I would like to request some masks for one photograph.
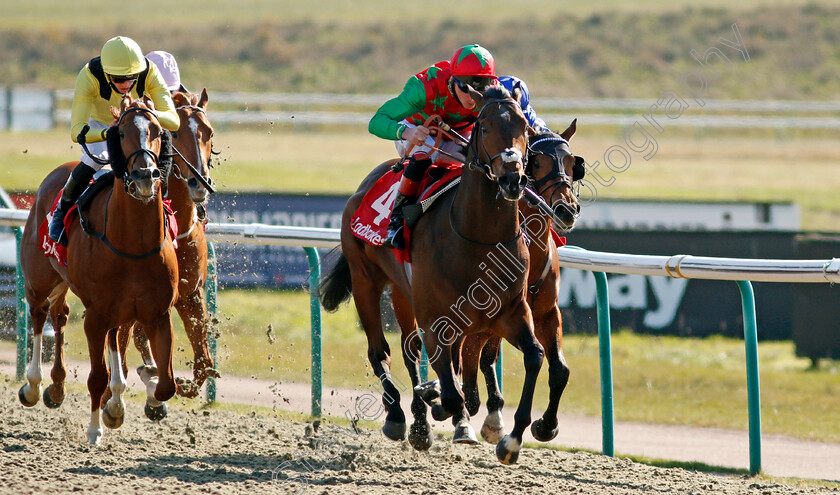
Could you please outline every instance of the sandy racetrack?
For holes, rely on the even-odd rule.
[[[62,407],[51,411],[41,404],[26,410],[17,401],[17,386],[7,375],[0,379],[0,476],[0,493],[148,493],[223,494],[264,493],[419,494],[472,492],[485,494],[544,493],[637,494],[665,493],[778,494],[838,493],[834,490],[787,486],[760,479],[695,473],[681,469],[663,469],[589,453],[569,453],[543,449],[523,449],[518,466],[508,467],[496,462],[493,447],[485,443],[476,447],[456,446],[439,437],[429,453],[417,453],[405,442],[389,442],[377,431],[322,424],[315,432],[310,424],[251,414],[245,416],[218,410],[174,410],[158,425],[145,420],[140,404],[129,403],[125,423],[120,429],[106,431],[100,448],[88,449],[84,434],[89,419],[87,394],[70,394]]]

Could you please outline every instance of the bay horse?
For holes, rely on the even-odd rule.
[[[518,203],[527,181],[524,169],[530,128],[517,102],[502,87],[492,86],[483,93],[469,91],[480,109],[470,141],[460,185],[441,196],[419,220],[412,235],[410,276],[389,248],[369,245],[352,235],[350,220],[365,194],[395,161],[383,163],[371,172],[348,202],[343,213],[341,233],[342,254],[323,282],[320,296],[325,309],[333,310],[352,294],[368,340],[368,358],[383,387],[383,405],[387,412],[383,433],[394,441],[406,438],[405,416],[399,404],[399,392],[390,371],[390,350],[382,330],[379,302],[384,286],[390,282],[396,318],[402,329],[403,356],[414,386],[419,384],[417,323],[424,330],[422,338],[441,383],[441,406],[456,427],[453,442],[477,443],[456,375],[460,370],[460,343],[464,335],[487,331],[504,338],[523,352],[526,377],[513,431],[497,444],[496,455],[501,462],[511,464],[517,461],[524,431],[529,424],[533,395],[544,352],[534,334],[532,316],[525,297],[529,255],[521,230]],[[425,401],[415,392],[411,408],[415,419],[408,439],[416,449],[428,449],[432,442]],[[495,262],[504,279],[489,268],[490,261]]]
[[[548,363],[548,378],[550,386],[549,402],[543,416],[532,423],[531,432],[535,439],[543,442],[552,440],[558,433],[557,413],[560,399],[569,379],[570,371],[562,351],[562,321],[558,301],[560,278],[559,260],[555,254],[557,247],[550,233],[552,221],[522,200],[520,206],[526,218],[526,231],[530,239],[529,251],[531,263],[528,281],[528,302],[532,311],[536,336],[545,350]],[[535,189],[554,211],[558,230],[566,232],[573,228],[581,207],[573,187],[573,180],[583,179],[583,169],[575,170],[576,161],[567,144],[576,130],[576,120],[561,135],[551,132],[541,133],[532,137],[529,153],[529,174]],[[478,368],[484,375],[488,395],[486,403],[488,414],[480,431],[485,440],[491,443],[497,443],[503,435],[502,409],[504,400],[498,387],[495,365],[500,351],[501,339],[487,333],[466,336],[462,350],[463,390],[470,415],[478,414],[480,402],[477,380]]]
[[[125,407],[122,397],[126,383],[117,341],[117,327],[135,321],[140,322],[149,336],[154,356],[161,369],[153,391],[153,399],[158,407],[175,394],[177,388],[172,371],[173,329],[170,310],[177,297],[178,271],[175,249],[166,227],[161,188],[161,173],[158,167],[162,128],[154,113],[154,105],[148,97],[134,100],[128,95],[122,100],[120,110],[112,109],[119,131],[119,144],[126,162],[118,168],[113,155],[111,160],[115,170],[113,185],[92,199],[89,210],[84,213],[90,235],[83,230],[80,222],[72,222],[68,229],[67,266],[43,254],[38,229],[47,216],[57,194],[78,161],[66,163],[49,174],[42,183],[27,221],[21,245],[21,261],[34,336],[32,358],[27,371],[27,382],[19,390],[19,398],[25,406],[35,406],[40,396],[42,337],[43,325],[49,312],[56,334],[56,357],[51,373],[53,382],[43,393],[47,407],[59,407],[65,396],[64,328],[70,311],[66,299],[68,289],[73,291],[84,304],[84,330],[88,345],[91,368],[87,382],[91,400],[91,416],[86,435],[91,446],[98,444],[103,433],[99,415],[101,395],[109,385],[112,396],[102,411],[102,421],[108,428],[117,428],[123,423]],[[104,357],[107,342],[108,366]]]
[[[181,318],[194,354],[193,365],[193,380],[178,378],[178,395],[190,398],[196,397],[207,377],[219,377],[208,347],[207,336],[208,324],[205,302],[202,291],[207,275],[208,249],[203,226],[206,216],[203,205],[206,201],[209,193],[214,192],[209,169],[213,152],[212,145],[214,130],[208,119],[206,111],[209,98],[205,87],[200,94],[181,92],[174,93],[172,97],[180,118],[180,128],[172,133],[173,167],[168,180],[166,198],[170,200],[179,228],[176,251],[179,277],[178,298],[174,306]],[[150,378],[157,376],[157,368],[149,349],[148,341],[141,326],[135,325],[133,330],[129,327],[120,329],[120,346],[124,370],[127,374],[125,355],[129,338],[133,333],[135,346],[140,353],[145,364],[138,369],[141,378],[148,388]],[[109,398],[106,390],[103,401]],[[161,419],[155,415],[149,419]]]

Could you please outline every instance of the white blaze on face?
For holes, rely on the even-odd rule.
[[[134,118],[134,123],[140,134],[139,139],[142,147],[148,142],[148,138],[151,121],[146,117],[140,114],[142,112],[138,112]]]
[[[523,154],[517,149],[513,148],[508,148],[503,152],[501,153],[501,157],[504,163],[516,163],[522,161]]]

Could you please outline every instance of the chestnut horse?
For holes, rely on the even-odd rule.
[[[218,377],[207,343],[207,320],[205,302],[202,292],[207,273],[208,249],[203,226],[205,216],[203,204],[213,190],[209,170],[211,162],[213,130],[206,113],[209,96],[205,88],[200,94],[177,92],[172,96],[180,119],[180,128],[173,133],[174,165],[169,177],[166,197],[171,200],[171,207],[175,213],[180,233],[176,238],[179,279],[178,296],[175,306],[182,320],[194,354],[193,365],[193,381],[178,378],[178,395],[196,398],[202,385],[209,376]],[[133,333],[135,346],[140,352],[145,364],[137,370],[145,384],[149,386],[149,379],[157,375],[156,366],[149,350],[148,341],[141,327],[135,325]],[[124,371],[127,372],[125,354],[131,329],[120,329],[120,342]],[[107,399],[107,391],[103,399]]]
[[[557,412],[560,399],[569,378],[569,369],[562,351],[562,320],[557,300],[560,282],[560,272],[555,243],[550,233],[551,221],[526,204],[519,204],[526,217],[526,230],[531,240],[529,251],[531,263],[528,281],[529,289],[528,301],[532,311],[536,335],[546,352],[550,390],[549,403],[544,415],[530,426],[532,434],[538,441],[548,441],[556,437],[558,430]],[[552,206],[561,231],[572,230],[580,208],[573,186],[573,181],[582,179],[583,169],[574,170],[576,161],[566,145],[577,128],[574,123],[560,135],[549,132],[532,137],[529,155],[529,174],[540,196]],[[479,367],[484,375],[488,394],[487,403],[488,414],[481,429],[482,436],[490,443],[497,443],[503,434],[502,409],[504,400],[498,387],[495,364],[499,354],[501,340],[497,337],[485,333],[467,336],[462,349],[463,386],[467,407],[471,415],[477,414],[480,404],[477,382],[477,372]]]
[[[390,249],[369,245],[352,235],[349,222],[365,194],[386,171],[393,161],[378,166],[363,182],[355,195],[350,198],[343,214],[341,234],[342,255],[325,280],[320,296],[326,310],[334,310],[351,292],[368,339],[368,358],[384,389],[383,404],[387,412],[383,433],[390,439],[405,439],[406,425],[395,382],[390,373],[390,350],[382,330],[379,302],[384,286],[390,282],[396,315],[403,332],[404,358],[415,387],[419,382],[418,356],[420,343],[415,331],[416,323],[423,329],[423,340],[441,384],[441,406],[456,427],[453,442],[477,443],[455,374],[460,370],[459,344],[465,335],[486,331],[506,339],[523,352],[526,377],[513,431],[497,444],[496,455],[503,464],[517,462],[523,434],[529,423],[534,390],[544,353],[534,334],[531,312],[526,300],[529,256],[520,225],[518,202],[528,181],[524,169],[529,127],[518,105],[503,88],[494,86],[483,94],[470,91],[480,110],[468,148],[467,159],[460,185],[441,196],[417,224],[412,235],[410,275]],[[411,405],[415,420],[408,439],[416,449],[428,449],[432,440],[426,405],[417,393]],[[501,276],[488,266],[494,262]]]
[[[99,419],[100,399],[110,380],[111,398],[102,410],[102,420],[108,428],[117,428],[123,423],[125,408],[122,398],[126,383],[117,341],[117,327],[133,321],[142,322],[151,342],[153,353],[161,371],[152,395],[158,406],[177,392],[172,370],[173,330],[171,319],[171,308],[177,298],[178,272],[175,250],[166,228],[161,188],[161,174],[158,168],[162,128],[154,113],[154,105],[148,97],[133,100],[127,95],[122,101],[119,115],[113,110],[117,123],[125,170],[116,173],[113,186],[95,197],[85,215],[90,235],[83,231],[80,222],[72,222],[68,230],[67,267],[51,257],[44,257],[37,228],[46,219],[54,199],[77,162],[66,163],[50,173],[42,183],[27,221],[21,248],[21,262],[34,333],[32,359],[27,370],[27,383],[19,391],[20,401],[27,406],[35,406],[40,396],[42,332],[48,311],[56,332],[56,358],[51,374],[53,382],[44,392],[44,402],[50,407],[58,407],[65,397],[64,329],[69,311],[65,296],[70,288],[84,303],[84,329],[88,344],[91,368],[87,383],[91,399],[91,417],[86,436],[92,446],[99,442],[103,431]],[[104,358],[107,340],[108,367]]]

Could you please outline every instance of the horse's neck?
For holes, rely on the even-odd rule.
[[[540,213],[539,210],[532,208],[526,204],[524,200],[520,200],[520,210],[525,218],[523,225],[526,234],[530,240],[529,249],[531,264],[542,264],[549,255],[551,236],[550,230],[552,225],[550,219]]]
[[[190,197],[188,188],[184,181],[170,176],[168,186],[167,199],[171,200],[171,207],[175,214],[178,225],[180,230],[187,231],[194,221],[195,209],[195,204]]]
[[[148,204],[131,197],[125,191],[121,180],[115,180],[114,189],[107,205],[107,216],[105,231],[108,238],[118,249],[134,252],[146,248],[150,249],[161,244],[165,235],[164,217],[162,201],[160,191]]]
[[[454,225],[460,234],[468,239],[483,243],[495,243],[508,241],[518,235],[520,226],[517,201],[509,201],[503,198],[498,185],[487,178],[484,173],[470,169],[466,164],[453,206],[452,216]]]

